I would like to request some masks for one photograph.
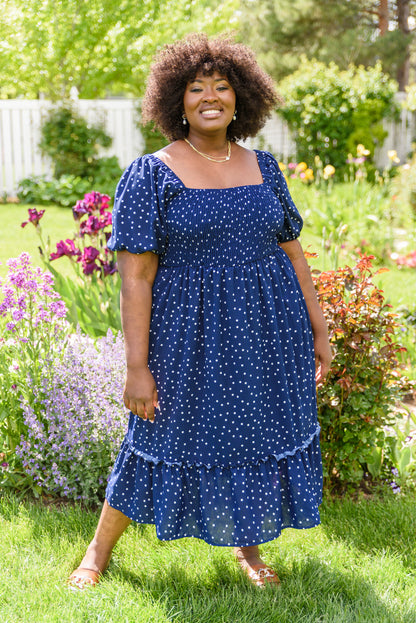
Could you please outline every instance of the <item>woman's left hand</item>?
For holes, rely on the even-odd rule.
[[[330,368],[333,357],[331,348],[326,331],[325,334],[314,336],[315,365],[315,379],[317,384],[322,383]]]

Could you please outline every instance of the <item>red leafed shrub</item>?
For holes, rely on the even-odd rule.
[[[398,354],[405,349],[397,343],[395,335],[399,325],[390,305],[386,304],[382,291],[373,284],[372,277],[385,269],[373,273],[371,262],[374,256],[362,256],[354,268],[346,267],[337,270],[313,274],[319,300],[328,323],[330,338],[334,353],[334,358],[330,372],[325,382],[318,390],[318,411],[321,428],[321,440],[326,488],[339,491],[345,489],[347,485],[359,484],[366,470],[366,464],[372,461],[372,451],[375,446],[384,447],[384,427],[393,421],[392,413],[394,406],[405,391],[405,383],[399,372]]]

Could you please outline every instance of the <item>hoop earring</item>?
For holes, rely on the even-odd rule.
[[[235,110],[234,113],[233,118],[232,116],[233,121],[236,121],[237,117],[237,110]]]
[[[185,127],[187,124],[187,119],[185,113],[182,116],[182,123]]]

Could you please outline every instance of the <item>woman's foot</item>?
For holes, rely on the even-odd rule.
[[[272,585],[276,587],[280,585],[280,581],[275,571],[266,565],[261,559],[258,546],[250,546],[246,547],[234,547],[234,554],[240,566],[247,575],[252,583],[256,586],[263,588],[267,585]]]
[[[102,575],[108,567],[113,549],[119,538],[129,524],[131,520],[118,510],[114,509],[105,501],[95,535],[87,549],[86,553],[79,566],[71,575],[68,580],[68,584],[70,588],[81,589],[98,584]]]
[[[97,585],[108,566],[111,556],[111,549],[109,552],[107,548],[98,547],[94,539],[90,544],[84,557],[79,566],[69,577],[67,583],[69,588],[82,590],[88,587],[93,587]]]

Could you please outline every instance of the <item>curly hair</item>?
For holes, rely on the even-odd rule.
[[[189,127],[182,124],[183,100],[187,84],[194,79],[199,72],[209,76],[216,71],[226,77],[236,94],[237,119],[229,124],[226,137],[234,141],[256,135],[264,125],[272,110],[281,100],[275,90],[272,79],[259,66],[251,49],[244,45],[236,42],[229,37],[218,37],[210,40],[204,33],[194,33],[182,40],[165,46],[157,55],[151,67],[146,90],[142,104],[142,123],[154,122],[155,126],[171,141],[186,138]]]

